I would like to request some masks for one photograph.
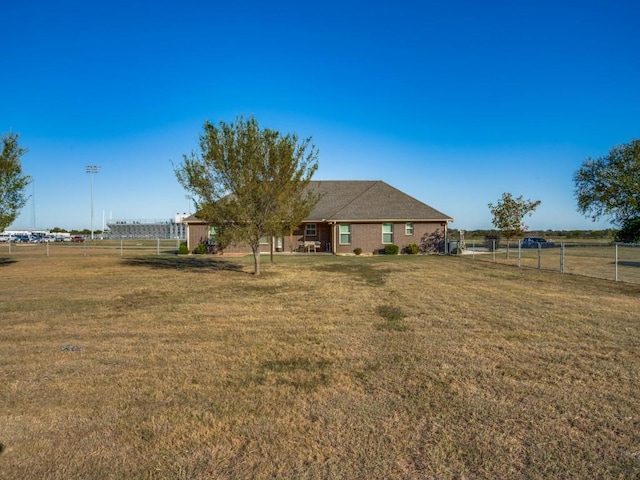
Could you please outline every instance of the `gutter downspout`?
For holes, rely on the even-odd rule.
[[[333,222],[329,221],[328,224],[330,225],[331,229],[331,252],[334,256],[336,253],[336,246],[337,248],[336,239],[336,223],[334,220]]]
[[[331,250],[334,255],[337,253],[337,239],[336,224],[334,221],[331,225],[332,229],[332,248]]]

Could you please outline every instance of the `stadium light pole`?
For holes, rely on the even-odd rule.
[[[94,174],[97,174],[99,172],[100,166],[94,165],[87,165],[86,168],[86,173],[90,174],[91,182],[91,225],[90,223],[91,231],[91,240],[95,239],[94,238],[93,222],[94,218],[94,209],[93,186],[93,180]]]

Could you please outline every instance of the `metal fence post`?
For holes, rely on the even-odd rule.
[[[158,238],[157,241],[157,255],[160,255],[160,238]]]
[[[521,265],[521,240],[518,240],[518,266],[520,269]]]
[[[492,241],[492,247],[493,261],[495,264],[496,260],[496,241],[494,238]]]
[[[618,279],[618,243],[616,243],[615,246],[615,280],[617,283]]]
[[[541,254],[542,250],[541,245],[542,244],[538,243],[538,268],[540,271],[541,267]]]
[[[565,273],[565,241],[561,242],[561,246],[560,265],[560,271],[561,273]]]

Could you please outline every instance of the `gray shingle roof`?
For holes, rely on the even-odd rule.
[[[307,221],[385,221],[389,220],[408,221],[450,221],[454,219],[382,181],[311,181],[307,189],[322,196],[308,217]]]

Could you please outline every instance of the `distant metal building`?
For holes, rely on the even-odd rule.
[[[112,239],[186,239],[186,227],[182,222],[184,215],[177,214],[174,219],[166,220],[112,220],[107,222],[108,232],[105,232],[105,236]]]

